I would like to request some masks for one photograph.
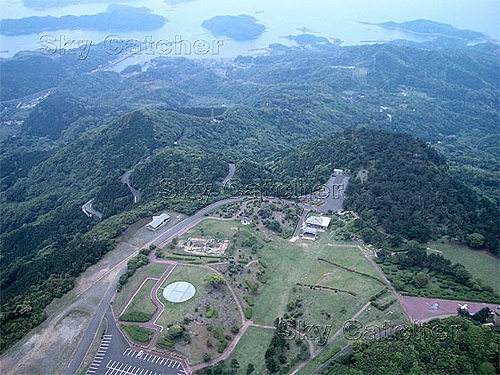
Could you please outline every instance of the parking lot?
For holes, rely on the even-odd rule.
[[[91,375],[186,375],[187,371],[181,361],[166,355],[137,348],[131,347],[116,325],[110,307],[108,307],[105,316],[108,323],[106,333],[102,338],[99,348],[93,361],[86,374]]]

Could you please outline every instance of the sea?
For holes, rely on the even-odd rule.
[[[139,58],[142,62],[160,55],[180,55],[190,58],[231,58],[241,55],[253,55],[265,53],[265,48],[274,42],[292,46],[294,42],[284,37],[304,32],[332,39],[341,39],[341,46],[381,43],[396,39],[407,39],[419,42],[429,40],[427,36],[386,29],[364,23],[378,23],[388,21],[400,22],[422,18],[450,24],[458,28],[480,31],[497,41],[500,36],[500,1],[460,0],[320,0],[161,0],[138,1],[132,0],[87,2],[72,5],[62,0],[59,7],[43,9],[26,8],[21,0],[1,0],[0,5],[0,18],[18,18],[30,16],[53,16],[93,14],[104,11],[110,3],[134,6],[145,6],[168,19],[164,26],[154,31],[105,32],[81,30],[48,30],[38,34],[8,37],[0,35],[0,57],[6,58],[25,50],[35,50],[43,47],[41,36],[52,38],[59,46],[68,41],[85,41],[91,47],[104,40],[132,41],[132,46],[153,45],[159,43],[179,41],[185,45],[177,50],[162,49],[163,44]],[[217,15],[236,15],[240,14],[250,15],[266,26],[266,30],[258,39],[242,42],[214,36],[200,25],[203,21]],[[120,65],[120,69],[129,64],[129,60]],[[206,48],[195,48],[201,44]]]

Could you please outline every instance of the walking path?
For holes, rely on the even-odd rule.
[[[403,312],[406,316],[407,320],[411,321],[410,315],[407,311],[404,304],[400,294],[396,291],[390,282],[382,271],[378,265],[361,246],[357,245],[349,245],[329,244],[329,246],[334,247],[345,247],[358,248],[362,252],[365,257],[375,269],[381,277],[387,284],[390,289],[396,297],[400,305]]]
[[[333,341],[336,337],[342,333],[344,328],[342,326],[335,334],[330,337],[325,345],[318,349],[313,353],[312,353],[311,357],[296,368],[290,375],[294,375],[298,373],[300,371],[315,358],[323,351],[325,347]],[[363,312],[370,306],[370,302],[368,302],[349,320],[356,320],[362,312]]]

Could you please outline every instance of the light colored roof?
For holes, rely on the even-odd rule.
[[[252,222],[252,219],[247,217],[242,217],[241,220],[241,222],[250,222],[248,223]]]
[[[331,218],[320,216],[322,217],[314,216],[310,216],[306,221],[306,223],[312,225],[316,225],[324,227],[328,227],[330,223],[331,219]]]
[[[317,229],[313,228],[306,227],[305,229],[304,227],[303,233],[313,234],[317,234]]]
[[[158,216],[153,216],[153,220],[147,225],[154,228],[158,227],[160,225],[166,220],[170,219],[170,217],[168,214],[164,213]]]

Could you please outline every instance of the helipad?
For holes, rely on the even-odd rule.
[[[196,291],[195,287],[191,284],[187,282],[182,281],[180,282],[175,282],[167,286],[163,291],[163,295],[165,299],[169,301],[174,303],[178,303],[186,301],[192,298]]]

